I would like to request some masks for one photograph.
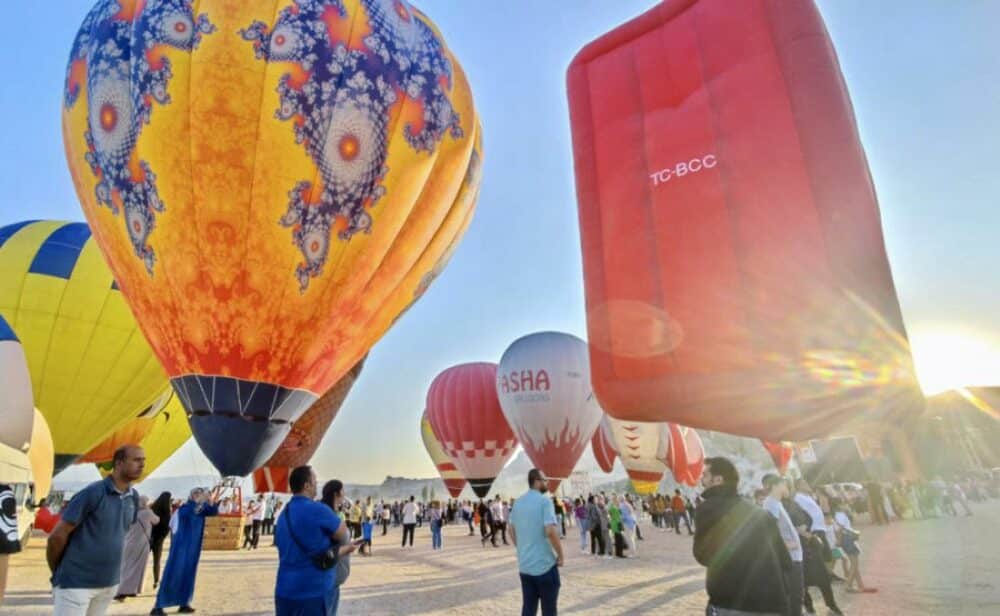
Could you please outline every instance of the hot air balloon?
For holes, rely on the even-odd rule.
[[[505,416],[532,463],[549,478],[549,490],[556,491],[560,480],[568,478],[601,421],[603,413],[593,396],[589,380],[589,363],[586,343],[575,336],[557,332],[542,332],[525,336],[512,343],[504,353],[498,366],[497,393]]]
[[[628,421],[665,421],[741,435],[792,440],[828,435],[862,414],[885,421],[921,409],[922,402],[882,237],[878,205],[837,60],[819,13],[811,0],[785,1],[777,11],[767,2],[669,0],[584,47],[570,65],[567,79],[573,140],[593,386],[599,402],[608,414]]]
[[[54,470],[54,450],[52,437],[47,423],[44,417],[38,410],[33,409],[34,419],[32,430],[30,447],[28,451],[28,458],[30,463],[34,485],[34,498],[37,502],[49,496]]]
[[[480,178],[480,128],[466,76],[430,20],[403,1],[288,0],[277,10],[271,0],[162,0],[155,2],[99,1],[87,16],[71,48],[64,98],[63,133],[70,170],[86,215],[121,287],[187,410],[198,446],[224,475],[244,475],[266,462],[306,410],[352,368],[441,271],[472,216]]]
[[[703,474],[705,457],[704,448],[700,437],[694,429],[669,422],[669,448],[664,459],[665,464],[671,471],[675,479],[679,483],[693,487],[698,485]]]
[[[464,488],[466,482],[452,460],[445,451],[433,430],[425,410],[421,418],[421,435],[427,452],[439,473],[445,486],[452,498],[458,498]]]
[[[167,387],[155,402],[138,416],[122,426],[78,459],[75,463],[80,464],[88,463],[97,464],[112,461],[115,450],[124,445],[137,445],[153,430],[155,418],[175,396],[171,388]]]
[[[670,447],[667,423],[659,423],[621,421],[605,414],[602,420],[603,426],[623,464],[636,492],[645,495],[655,493],[663,476],[667,469],[664,462]]]
[[[596,429],[591,441],[592,451],[599,467],[606,473],[612,473],[615,460],[618,455],[610,436],[607,431],[608,429],[606,422],[602,421]]]
[[[151,406],[167,387],[167,377],[135,321],[86,224],[48,221],[28,221],[0,227],[0,314],[15,328],[24,348],[32,381],[35,405],[47,419],[55,449],[55,470],[56,474],[97,444],[110,433]]]
[[[81,458],[78,463],[95,463],[101,475],[106,476],[113,471],[113,455],[115,450],[126,444],[134,444],[143,448],[146,460],[144,470],[138,481],[142,481],[158,468],[189,440],[191,434],[183,407],[178,396],[169,388],[164,395],[150,411],[126,424]]]
[[[0,445],[6,445],[20,452],[28,451],[31,443],[34,413],[31,380],[24,351],[20,342],[13,330],[0,313],[0,380],[3,384],[3,398],[0,402]]]
[[[761,440],[762,444],[769,454],[774,463],[776,468],[781,475],[785,474],[793,455],[793,444],[789,442],[772,442]]]
[[[502,412],[496,389],[497,365],[490,363],[468,363],[454,366],[445,370],[434,379],[427,394],[426,412],[434,433],[439,439],[445,451],[468,482],[477,496],[483,499],[488,493],[491,485],[517,447],[517,440]]]
[[[255,491],[259,493],[268,492],[291,492],[288,482],[288,476],[293,468],[308,463],[316,451],[363,369],[364,359],[362,359],[327,392],[314,403],[300,419],[294,423],[290,432],[278,449],[264,465],[253,473]]]

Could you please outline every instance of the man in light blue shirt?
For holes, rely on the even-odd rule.
[[[560,580],[558,569],[564,562],[557,520],[552,500],[544,495],[548,490],[546,477],[537,469],[533,469],[528,473],[529,491],[516,500],[510,514],[509,524],[511,537],[516,547],[522,588],[522,616],[535,616],[540,602],[543,616],[556,616]]]

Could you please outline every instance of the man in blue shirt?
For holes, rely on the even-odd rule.
[[[335,616],[339,599],[339,588],[335,582],[336,567],[323,570],[314,564],[312,557],[322,553],[333,545],[346,545],[349,540],[346,527],[330,507],[314,501],[317,491],[315,474],[310,466],[299,466],[289,474],[289,485],[293,495],[275,524],[274,533],[279,555],[279,562],[275,592],[275,611],[277,616]]]
[[[113,457],[114,470],[104,480],[92,483],[76,494],[62,511],[61,519],[48,538],[47,559],[52,575],[55,616],[99,616],[104,614],[115,595],[120,579],[121,558],[126,531],[136,519],[138,508],[138,495],[130,485],[142,475],[145,462],[144,450],[137,446],[125,445],[116,450]]]
[[[558,568],[564,563],[557,519],[552,500],[544,496],[547,491],[547,478],[537,469],[532,469],[528,474],[529,491],[517,499],[510,513],[510,525],[511,537],[516,547],[522,588],[522,616],[535,616],[540,602],[543,616],[556,616],[560,579]]]

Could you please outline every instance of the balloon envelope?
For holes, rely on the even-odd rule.
[[[664,460],[670,447],[667,423],[659,423],[622,421],[606,415],[602,420],[610,440],[613,444],[637,492],[647,494],[655,492],[667,469]]]
[[[607,431],[607,424],[602,420],[595,432],[591,440],[592,452],[596,460],[599,467],[606,473],[612,473],[617,453],[613,443]]]
[[[514,452],[518,443],[502,412],[496,389],[497,365],[490,363],[468,363],[454,366],[445,370],[434,379],[427,394],[426,411],[434,433],[438,436],[445,451],[479,497],[486,497],[494,480]]]
[[[793,444],[789,442],[772,442],[761,440],[762,444],[769,454],[774,463],[776,468],[781,475],[785,474],[793,455]]]
[[[433,430],[425,410],[421,418],[421,436],[428,454],[439,473],[450,495],[454,498],[458,498],[464,488],[466,482],[452,460],[445,451]]]
[[[51,221],[27,221],[0,228],[0,313],[16,330],[27,357],[36,406],[47,419],[55,447],[56,474],[100,442],[113,431],[151,406],[167,387],[167,378],[138,326],[86,224]]]
[[[517,339],[504,353],[498,366],[497,392],[505,416],[532,463],[548,477],[550,490],[555,490],[559,480],[568,478],[601,421],[603,413],[594,398],[590,383],[587,344],[575,336],[556,332],[540,332]]]
[[[0,443],[21,452],[28,451],[31,441],[33,429],[34,408],[31,381],[23,348],[12,328],[0,313],[0,380],[3,384],[3,395],[0,401]]]
[[[878,205],[837,60],[819,14],[811,0],[783,3],[718,0],[669,0],[584,47],[569,67],[568,78],[593,386],[603,409],[613,416],[632,421],[667,420],[695,427],[760,437],[799,439],[828,435],[861,414],[888,419],[920,409],[921,399],[883,241]]]
[[[187,410],[198,445],[223,475],[245,475],[266,462],[288,435],[291,425],[354,365],[440,273],[471,219],[480,179],[480,128],[466,76],[431,22],[405,2],[302,0],[292,2],[211,0],[147,2],[99,1],[85,19],[70,49],[63,109],[63,134],[70,170],[84,211],[121,287]]]
[[[191,438],[191,433],[183,406],[179,398],[172,390],[168,390],[154,413],[133,420],[118,430],[100,445],[86,455],[87,460],[96,464],[101,475],[106,477],[113,469],[112,458],[115,449],[126,444],[135,444],[143,448],[146,459],[144,470],[138,481],[142,481],[154,472]]]
[[[255,492],[291,492],[287,481],[290,470],[298,466],[307,464],[316,452],[322,440],[362,371],[364,360],[361,360],[328,391],[314,403],[292,427],[290,433],[263,467],[253,472]]]
[[[54,470],[54,451],[52,437],[45,418],[39,411],[33,409],[34,419],[32,430],[30,447],[27,454],[31,467],[35,490],[34,495],[36,502],[47,497],[50,491]]]

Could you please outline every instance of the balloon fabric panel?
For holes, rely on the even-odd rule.
[[[33,409],[34,419],[28,456],[31,466],[34,485],[34,495],[36,502],[47,497],[50,491],[54,470],[54,448],[51,433],[44,417],[38,410]]]
[[[31,443],[33,432],[33,419],[36,413],[33,404],[32,385],[23,348],[15,333],[5,319],[0,314],[0,380],[3,384],[4,395],[0,401],[0,443],[19,451],[27,451]]]
[[[593,383],[603,409],[613,416],[636,421],[668,420],[700,428],[768,438],[807,438],[844,430],[849,421],[863,414],[887,420],[919,410],[921,398],[883,242],[877,201],[838,64],[818,11],[810,0],[782,1],[669,0],[586,46],[571,63],[568,76]]]
[[[63,115],[64,141],[71,172],[85,213],[146,334],[188,409],[198,444],[224,474],[244,474],[266,462],[299,417],[357,363],[440,272],[467,226],[479,191],[481,151],[478,120],[466,76],[430,21],[407,3],[376,0],[298,0],[294,1],[166,0],[121,4],[103,0],[88,15],[70,51]]]
[[[128,421],[150,406],[167,386],[166,376],[125,302],[86,224],[51,221],[32,221],[0,227],[0,313],[18,333],[26,354],[36,406],[47,419],[54,444],[57,473]]]
[[[452,498],[458,498],[464,488],[466,482],[449,456],[445,451],[433,429],[425,411],[421,418],[421,435],[427,452]]]

